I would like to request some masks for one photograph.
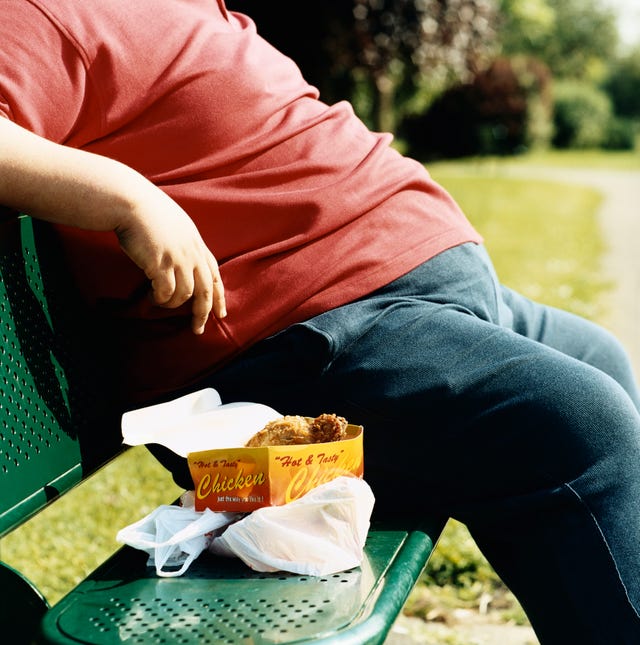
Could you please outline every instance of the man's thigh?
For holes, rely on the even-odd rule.
[[[388,482],[441,485],[441,502],[460,502],[462,496],[477,495],[489,497],[503,493],[507,481],[512,494],[525,494],[539,488],[573,480],[601,459],[603,454],[622,453],[638,456],[640,449],[637,411],[623,388],[604,372],[548,346],[481,319],[454,306],[405,303],[378,317],[374,326],[339,352],[324,374],[315,405],[347,416],[350,421],[364,425],[368,475]]]
[[[600,369],[614,378],[624,387],[640,409],[640,398],[632,365],[628,354],[617,338],[602,326],[564,310],[534,302],[503,286],[501,292],[503,306],[508,312],[509,326],[518,333],[531,338]]]

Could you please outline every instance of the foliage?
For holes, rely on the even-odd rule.
[[[323,99],[330,103],[343,99],[353,100],[362,119],[376,129],[394,131],[396,116],[418,97],[424,97],[422,104],[448,84],[457,81],[466,81],[489,63],[495,49],[495,0],[323,0],[319,2],[288,0],[277,0],[267,3],[262,0],[228,0],[227,6],[247,13],[253,17],[260,31],[267,39],[297,62],[308,81],[320,89]],[[290,29],[290,23],[304,25],[304,29]]]
[[[458,587],[461,591],[458,599],[467,600],[477,600],[477,594],[480,589],[494,588],[501,584],[500,580],[490,565],[478,549],[473,539],[464,525],[454,520],[450,520],[441,538],[425,572],[422,579],[427,584],[434,584],[441,587],[448,586]]]
[[[553,144],[559,148],[591,148],[603,146],[607,140],[609,126],[613,113],[610,99],[606,94],[589,83],[571,80],[556,83],[554,91],[555,99]]]
[[[357,50],[355,64],[366,69],[374,84],[381,102],[376,125],[381,129],[393,129],[394,97],[396,87],[407,93],[407,84],[413,92],[421,76],[432,87],[440,89],[455,81],[467,81],[488,64],[493,53],[495,9],[491,0],[354,0],[355,29]]]
[[[539,56],[546,42],[552,33],[555,25],[556,13],[547,0],[499,0],[500,17],[498,31],[499,40],[506,55],[520,54],[524,53]]]
[[[526,97],[508,60],[501,59],[494,62],[487,71],[477,75],[470,83],[457,85],[449,89],[436,99],[425,114],[406,118],[399,127],[398,134],[405,140],[410,154],[424,160],[438,158],[452,158],[483,154],[505,154],[513,152],[523,145],[526,117]]]
[[[633,124],[625,119],[640,119],[640,53],[634,52],[622,60],[616,57],[619,40],[612,10],[604,7],[596,0],[329,0],[300,2],[296,0],[228,0],[227,7],[248,13],[255,21],[261,34],[298,63],[308,81],[317,87],[327,104],[346,99],[352,102],[358,115],[373,129],[396,132],[425,159],[474,154],[508,154],[549,145],[556,126],[554,145],[583,147],[596,145],[612,149],[631,149],[634,139]],[[567,96],[566,82],[589,84],[610,95],[615,114],[624,120],[605,117],[606,102],[585,90],[573,90],[573,99]],[[559,101],[554,123],[549,87],[549,75],[559,79]],[[290,29],[291,22],[305,28]],[[587,114],[590,105],[595,112]]]
[[[500,0],[502,21],[498,36],[506,55],[525,54],[538,58],[546,64],[556,77],[589,80],[594,81],[604,70],[608,61],[615,57],[619,38],[612,10],[605,8],[596,0]]]
[[[604,140],[601,147],[608,150],[634,150],[636,145],[636,132],[637,128],[635,124],[632,120],[620,117],[612,116],[608,122]]]
[[[400,58],[411,72],[427,72],[434,77],[452,77],[461,80],[469,80],[475,72],[485,66],[493,52],[487,45],[487,41],[493,39],[494,10],[491,2],[484,0],[355,0],[356,30],[358,34],[359,51],[358,60],[373,72],[374,76],[384,75],[394,60]]]
[[[608,75],[603,84],[603,88],[611,98],[615,113],[620,116],[640,120],[640,46],[634,51],[622,58],[614,60],[610,67]]]
[[[498,39],[502,45],[505,56],[494,59],[488,68],[478,70],[472,80],[449,87],[434,100],[426,111],[405,117],[399,124],[398,133],[410,153],[423,159],[453,158],[474,155],[515,154],[531,148],[544,148],[550,143],[561,148],[581,148],[634,149],[635,133],[632,122],[614,117],[612,105],[605,92],[616,92],[616,99],[626,112],[619,111],[620,116],[632,116],[640,102],[640,59],[630,57],[615,67],[600,91],[595,81],[603,76],[610,59],[614,61],[618,40],[613,13],[592,0],[499,0]],[[554,96],[551,91],[550,74],[558,79]]]
[[[478,73],[470,83],[453,86],[436,99],[425,114],[405,118],[398,128],[398,134],[404,139],[410,153],[422,159],[447,158],[475,155],[518,153],[529,147],[545,147],[550,141],[552,101],[549,71],[536,60],[521,58],[496,58],[487,69]]]

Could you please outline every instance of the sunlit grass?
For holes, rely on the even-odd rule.
[[[0,555],[4,561],[21,571],[37,586],[51,604],[55,604],[59,599],[120,546],[114,539],[118,530],[142,517],[161,504],[173,502],[182,491],[176,486],[168,473],[150,454],[144,447],[129,450],[94,475],[84,484],[76,488],[21,527],[2,539]]]
[[[516,156],[488,157],[476,157],[459,160],[450,160],[429,164],[430,168],[455,170],[466,173],[473,172],[479,172],[486,174],[501,168],[512,167],[543,166],[549,168],[573,168],[627,171],[640,170],[640,142],[636,150],[628,151],[615,151],[605,152],[601,150],[557,150],[553,149],[534,151],[527,154]]]
[[[510,159],[503,159],[502,162],[521,164],[540,165],[552,167],[597,168],[611,170],[640,170],[640,149],[630,151],[616,151],[604,152],[600,150],[585,150],[581,151],[571,150],[550,150],[534,152],[523,156]]]
[[[600,259],[605,249],[599,230],[597,210],[602,200],[601,195],[593,189],[548,181],[505,178],[492,173],[486,176],[457,174],[452,170],[436,169],[431,173],[455,198],[484,237],[499,276],[504,283],[531,298],[564,308],[593,319],[598,317],[599,295],[608,286],[602,277]]]

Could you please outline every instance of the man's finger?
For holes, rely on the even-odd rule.
[[[176,279],[173,271],[164,271],[151,278],[151,284],[154,301],[159,305],[165,305],[170,301],[174,294],[176,287]]]
[[[197,268],[194,273],[194,280],[195,284],[193,297],[192,312],[192,328],[194,333],[201,334],[204,332],[205,325],[212,310],[214,297],[213,294],[213,287],[209,272],[205,270],[206,279]]]
[[[174,292],[169,301],[165,302],[163,306],[172,308],[176,308],[188,301],[193,297],[196,290],[196,282],[193,271],[185,273],[181,266],[176,266],[174,270],[175,282]]]
[[[212,254],[209,254],[209,268],[212,276],[213,298],[213,311],[215,316],[220,319],[224,318],[227,314],[224,287],[217,262]]]

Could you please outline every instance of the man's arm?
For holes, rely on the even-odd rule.
[[[171,198],[136,171],[114,160],[54,143],[36,135],[0,116],[0,204],[28,213],[36,218],[89,230],[115,232],[123,250],[144,272],[150,281],[156,304],[167,307],[177,307],[192,298],[193,327],[194,333],[202,333],[210,312],[220,318],[226,315],[223,287],[217,263],[190,218]]]

